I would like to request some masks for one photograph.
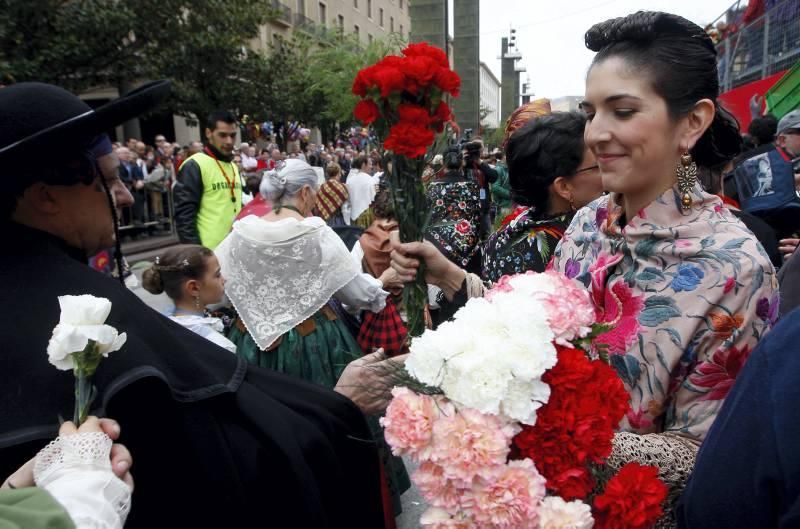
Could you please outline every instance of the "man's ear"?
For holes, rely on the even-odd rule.
[[[54,188],[41,182],[37,182],[25,189],[22,195],[17,201],[24,202],[29,208],[38,213],[48,215],[55,215],[62,211],[64,204],[64,200],[58,192],[54,192]]]

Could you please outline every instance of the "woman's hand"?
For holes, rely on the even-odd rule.
[[[425,263],[425,282],[440,287],[449,301],[453,296],[461,287],[466,277],[466,272],[450,261],[432,244],[427,241],[421,242],[399,243],[399,234],[393,232],[390,236],[393,248],[391,255],[391,267],[397,271],[402,282],[409,282],[414,280],[421,261]]]
[[[800,243],[800,239],[796,238],[787,238],[779,240],[779,252],[784,256],[784,260],[789,258],[795,251]]]
[[[382,349],[353,361],[344,370],[334,390],[352,400],[361,410],[366,415],[375,415],[383,413],[391,399],[391,391],[395,383],[394,373],[404,361],[407,355],[387,359]]]
[[[94,416],[89,416],[79,429],[70,421],[63,423],[59,430],[59,436],[63,436],[87,432],[103,432],[113,441],[119,438],[120,432],[120,426],[115,420],[106,418],[100,419]],[[113,473],[133,489],[133,479],[130,473],[130,469],[132,465],[132,456],[124,445],[115,443],[111,450],[111,462]],[[19,488],[35,486],[33,472],[35,458],[32,458],[6,480],[0,488],[4,489]]]
[[[401,279],[397,271],[390,267],[385,270],[378,279],[382,284],[384,290],[389,290],[397,288],[402,288],[404,283]]]

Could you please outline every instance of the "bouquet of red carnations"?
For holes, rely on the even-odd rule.
[[[457,97],[460,89],[460,78],[449,66],[448,58],[442,50],[424,43],[410,45],[403,50],[401,56],[387,56],[378,62],[359,71],[353,83],[352,91],[361,98],[354,110],[354,116],[364,124],[373,126],[385,149],[391,153],[386,165],[390,189],[399,225],[400,237],[403,242],[421,241],[429,217],[422,180],[426,153],[434,143],[437,133],[443,132],[446,123],[452,119],[452,112],[445,99],[448,95]],[[404,293],[404,305],[408,318],[409,336],[418,336],[424,331],[424,312],[427,301],[427,286],[424,281],[424,272],[420,271],[417,281],[406,286]]]
[[[418,382],[434,391],[416,392],[406,387],[394,388],[393,399],[382,421],[386,439],[395,454],[408,456],[420,464],[412,478],[430,507],[420,521],[425,528],[609,528],[642,529],[652,526],[661,514],[667,488],[658,478],[657,469],[632,463],[624,466],[598,496],[593,470],[611,455],[613,435],[628,408],[628,395],[617,373],[605,361],[580,348],[602,329],[595,325],[595,312],[588,293],[563,275],[554,272],[532,273],[503,277],[485,298],[472,299],[448,322],[412,341],[406,370]]]

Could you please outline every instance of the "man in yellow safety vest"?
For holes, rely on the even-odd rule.
[[[175,219],[179,238],[182,243],[201,244],[211,249],[215,248],[227,235],[237,214],[242,209],[242,186],[238,168],[233,160],[234,156],[233,150],[237,131],[237,122],[235,116],[227,111],[215,111],[209,115],[205,132],[207,142],[202,151],[193,155],[182,163],[173,192],[175,203]]]

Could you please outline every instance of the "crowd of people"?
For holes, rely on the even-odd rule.
[[[0,390],[6,405],[0,435],[0,474],[9,476],[0,495],[0,518],[16,516],[18,526],[32,527],[46,516],[101,527],[219,526],[238,526],[392,528],[410,481],[402,460],[391,454],[378,422],[409,347],[401,291],[423,264],[429,291],[426,325],[435,327],[510,274],[556,270],[588,290],[605,330],[594,338],[624,382],[631,402],[598,480],[631,461],[657,466],[670,492],[659,527],[793,527],[800,523],[799,460],[793,445],[800,418],[794,404],[800,367],[794,348],[799,338],[798,277],[800,109],[775,120],[765,115],[749,128],[756,144],[746,149],[736,121],[720,105],[715,45],[702,28],[674,14],[641,12],[595,25],[586,34],[586,46],[595,52],[580,112],[552,112],[546,99],[529,103],[512,113],[501,149],[488,149],[479,138],[466,138],[433,155],[422,176],[430,213],[423,241],[400,244],[386,158],[362,144],[324,145],[293,143],[286,154],[273,145],[236,144],[239,128],[235,115],[223,110],[208,116],[204,144],[178,152],[161,136],[153,150],[137,141],[115,146],[102,132],[156,105],[169,91],[169,82],[155,82],[94,112],[73,95],[53,85],[23,83],[0,89],[0,111],[14,127],[0,127],[0,165],[9,187],[1,204],[7,237],[3,267],[6,316],[0,333],[7,350]],[[49,366],[44,353],[57,314],[56,295],[88,293],[112,300],[109,322],[129,335],[124,351],[110,355],[96,373],[97,413],[113,418],[54,426],[72,404],[73,380]],[[119,246],[118,222],[160,212],[150,194],[172,191],[179,244],[156,258],[141,278],[146,291],[168,296],[174,308],[160,315],[112,276],[89,270],[88,257]],[[29,156],[46,148],[60,149],[62,165],[32,169]],[[58,480],[81,475],[90,486],[71,489]],[[164,191],[142,185],[161,168]],[[58,436],[54,446],[38,453],[44,441]],[[131,499],[133,457],[136,488]]]

